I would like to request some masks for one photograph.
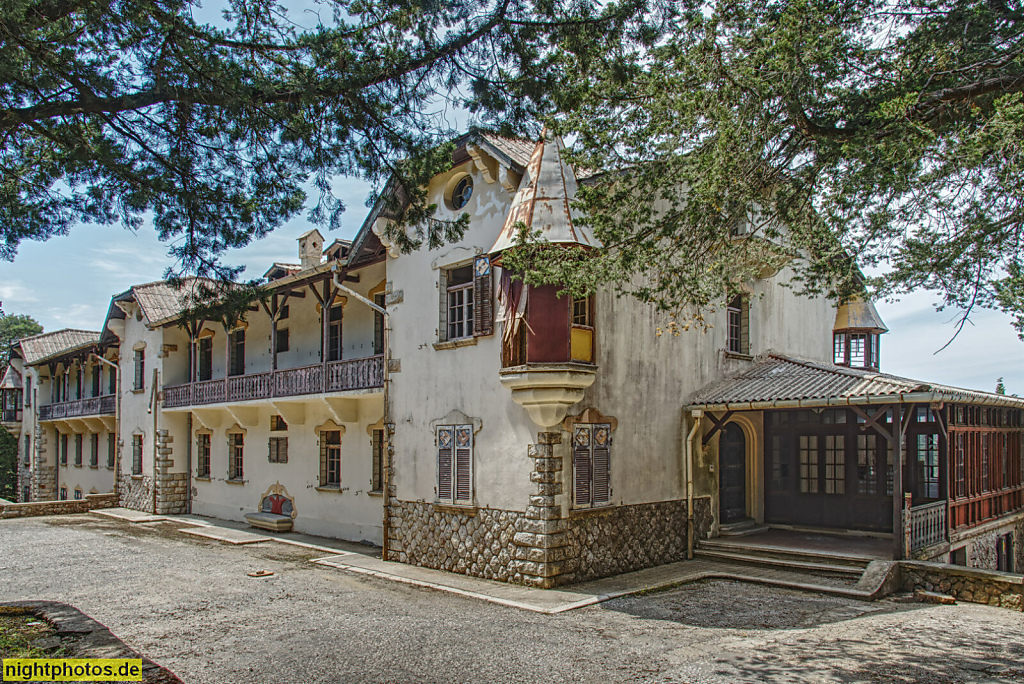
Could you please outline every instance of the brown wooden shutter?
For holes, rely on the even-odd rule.
[[[442,426],[438,428],[437,437],[438,471],[438,498],[442,500],[452,500],[453,496],[452,468],[454,441],[454,426]]]
[[[591,446],[591,425],[577,424],[574,430],[573,453],[573,477],[575,504],[579,506],[587,506],[591,505],[592,485]]]
[[[462,502],[470,502],[472,498],[471,472],[473,437],[473,430],[472,425],[461,425],[456,427],[455,474],[455,500]]]
[[[474,337],[487,336],[492,335],[494,327],[493,302],[493,270],[489,256],[484,255],[476,258],[474,262],[474,308],[473,333]]]
[[[327,481],[327,452],[328,432],[324,431],[319,433],[320,451],[320,478],[319,482],[321,486],[325,485]]]
[[[592,500],[595,505],[608,503],[610,499],[610,457],[611,429],[609,424],[594,424],[593,429],[593,450],[592,454],[593,476],[593,495]]]

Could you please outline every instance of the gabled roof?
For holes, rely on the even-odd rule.
[[[21,389],[23,386],[21,374],[12,366],[9,365],[2,379],[0,379],[0,389]]]
[[[579,186],[573,168],[562,158],[563,142],[559,136],[552,136],[546,130],[535,145],[526,169],[526,174],[519,186],[502,229],[490,252],[496,254],[514,245],[517,237],[518,227],[521,223],[542,242],[583,245],[589,247],[601,246],[588,227],[577,225],[577,212],[570,206]]]
[[[34,365],[53,357],[98,343],[100,338],[100,332],[71,329],[64,329],[48,333],[44,333],[23,339],[16,343],[20,347],[23,359],[27,365]]]
[[[297,264],[274,262],[270,268],[262,276],[269,281],[297,273],[302,270],[301,265]]]
[[[796,359],[771,353],[757,364],[733,378],[709,385],[697,392],[688,408],[702,408],[706,410],[749,410],[754,409],[834,406],[904,402],[959,402],[1024,408],[1024,399],[1015,397],[919,381],[870,371]]]

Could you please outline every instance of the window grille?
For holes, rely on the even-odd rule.
[[[132,435],[133,458],[132,473],[134,475],[142,475],[143,444],[143,436],[139,434]]]

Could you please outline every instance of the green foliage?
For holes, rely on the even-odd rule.
[[[30,316],[21,314],[5,314],[0,310],[0,374],[6,369],[11,345],[17,340],[43,332],[42,326]]]
[[[679,2],[673,27],[648,47],[626,40],[600,56],[559,51],[558,59],[566,80],[554,97],[560,112],[548,122],[572,142],[577,167],[603,171],[581,190],[578,203],[605,247],[556,277],[568,284],[589,278],[590,269],[615,287],[673,311],[696,310],[721,301],[761,265],[771,272],[788,253],[801,291],[846,297],[864,286],[857,264],[882,274],[866,283],[882,297],[923,288],[941,294],[942,304],[969,312],[976,306],[1005,309],[1024,321],[1024,221],[1024,15],[1017,4],[985,0],[782,0],[773,2]],[[564,270],[564,256],[550,250],[537,253],[552,271]]]
[[[318,192],[308,218],[337,227],[344,205],[330,193],[334,176],[358,176],[378,185],[389,179],[397,191],[387,207],[398,225],[421,226],[430,244],[460,236],[466,221],[447,223],[435,218],[422,190],[426,179],[450,165],[440,146],[453,137],[443,114],[446,107],[467,104],[508,128],[523,128],[530,102],[541,102],[557,81],[555,46],[580,57],[622,37],[646,4],[640,0],[603,5],[571,0],[455,0],[443,3],[402,0],[318,0],[318,11],[290,17],[285,8],[270,0],[228,0],[221,29],[194,19],[199,0],[9,0],[0,7],[0,256],[10,259],[23,239],[43,240],[66,233],[77,222],[117,223],[135,231],[150,220],[177,260],[176,272],[231,279],[237,271],[219,264],[218,255],[263,236],[306,207],[306,187]],[[581,40],[580,35],[599,35],[602,41]]]
[[[12,501],[17,501],[17,490],[18,450],[19,444],[17,438],[4,429],[0,427],[0,498]]]

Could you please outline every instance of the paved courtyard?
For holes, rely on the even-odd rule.
[[[177,673],[188,683],[436,682],[443,683],[529,682],[662,682],[666,683],[799,682],[1024,682],[1024,618],[1020,613],[974,605],[936,606],[890,601],[868,603],[724,581],[703,582],[660,593],[624,598],[556,615],[543,615],[441,592],[417,588],[308,563],[323,552],[275,543],[233,546],[178,532],[179,525],[165,523],[137,524],[85,515],[0,521],[0,600],[45,599],[69,602],[106,625],[129,644]],[[272,570],[273,577],[251,578],[246,572]]]

